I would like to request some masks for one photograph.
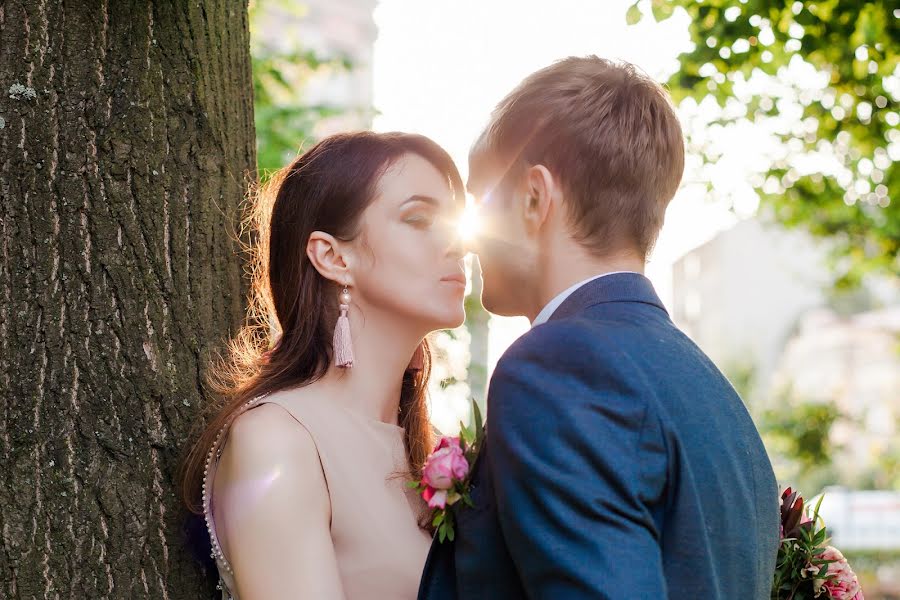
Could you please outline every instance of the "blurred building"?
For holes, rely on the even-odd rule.
[[[842,459],[836,467],[844,472],[845,480],[851,480],[883,457],[899,451],[900,419],[900,305],[841,316],[829,308],[811,311],[802,318],[797,331],[785,344],[771,387],[784,389],[789,384],[793,398],[809,401],[833,402],[844,418],[832,429],[832,441],[842,448]]]
[[[826,258],[827,249],[803,232],[763,223],[757,219],[747,219],[682,257],[673,266],[673,319],[729,376],[746,369],[753,369],[757,395],[767,395],[790,382],[798,391],[819,390],[815,396],[837,399],[839,393],[860,394],[865,386],[883,386],[899,377],[896,335],[900,334],[900,303],[897,286],[875,281],[853,296],[836,297],[832,292]]]
[[[833,544],[844,552],[865,550],[900,550],[900,492],[884,491],[857,491],[835,486],[824,489],[820,513],[833,537]],[[818,499],[814,498],[810,501],[814,506]]]
[[[673,318],[716,363],[755,408],[770,408],[787,398],[801,402],[833,402],[841,416],[831,429],[831,441],[840,450],[834,464],[841,480],[879,487],[894,485],[892,475],[884,471],[900,457],[900,303],[896,282],[872,281],[853,295],[836,296],[831,290],[825,248],[800,231],[790,231],[752,219],[743,222],[684,256],[673,267]]]
[[[770,381],[782,350],[801,316],[810,309],[824,305],[828,275],[824,265],[825,252],[803,233],[766,225],[755,219],[747,219],[685,255],[673,264],[673,319],[713,360],[729,377],[752,369],[757,391]]]

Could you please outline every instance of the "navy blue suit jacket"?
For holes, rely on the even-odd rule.
[[[546,323],[535,327],[513,344],[497,365],[489,390],[486,442],[473,470],[473,509],[456,504],[457,527],[455,542],[433,543],[418,596],[421,600],[532,599],[768,599],[779,541],[777,485],[771,465],[751,417],[731,385],[697,346],[674,326],[648,279],[638,274],[612,274],[587,283],[566,300]]]

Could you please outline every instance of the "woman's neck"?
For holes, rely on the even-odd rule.
[[[369,418],[397,425],[403,376],[411,357],[422,337],[411,332],[395,320],[384,318],[367,310],[368,318],[364,318],[359,310],[352,309],[349,316],[354,358],[353,368],[340,368],[332,364],[321,382],[326,385],[337,401]]]

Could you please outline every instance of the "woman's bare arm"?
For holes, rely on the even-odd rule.
[[[232,427],[218,467],[214,490],[217,532],[225,555],[234,570],[238,596],[243,600],[270,600],[307,598],[343,600],[343,595],[330,531],[331,509],[327,487],[316,446],[310,433],[283,408],[268,403],[237,417]]]

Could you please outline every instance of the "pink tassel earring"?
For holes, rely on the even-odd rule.
[[[346,368],[352,368],[354,360],[352,342],[350,330],[348,314],[351,298],[348,288],[345,285],[339,298],[340,304],[340,315],[337,321],[333,343],[334,360],[337,367]]]
[[[413,355],[407,368],[407,370],[416,371],[421,371],[424,367],[424,354],[425,356],[424,342],[418,345]]]

